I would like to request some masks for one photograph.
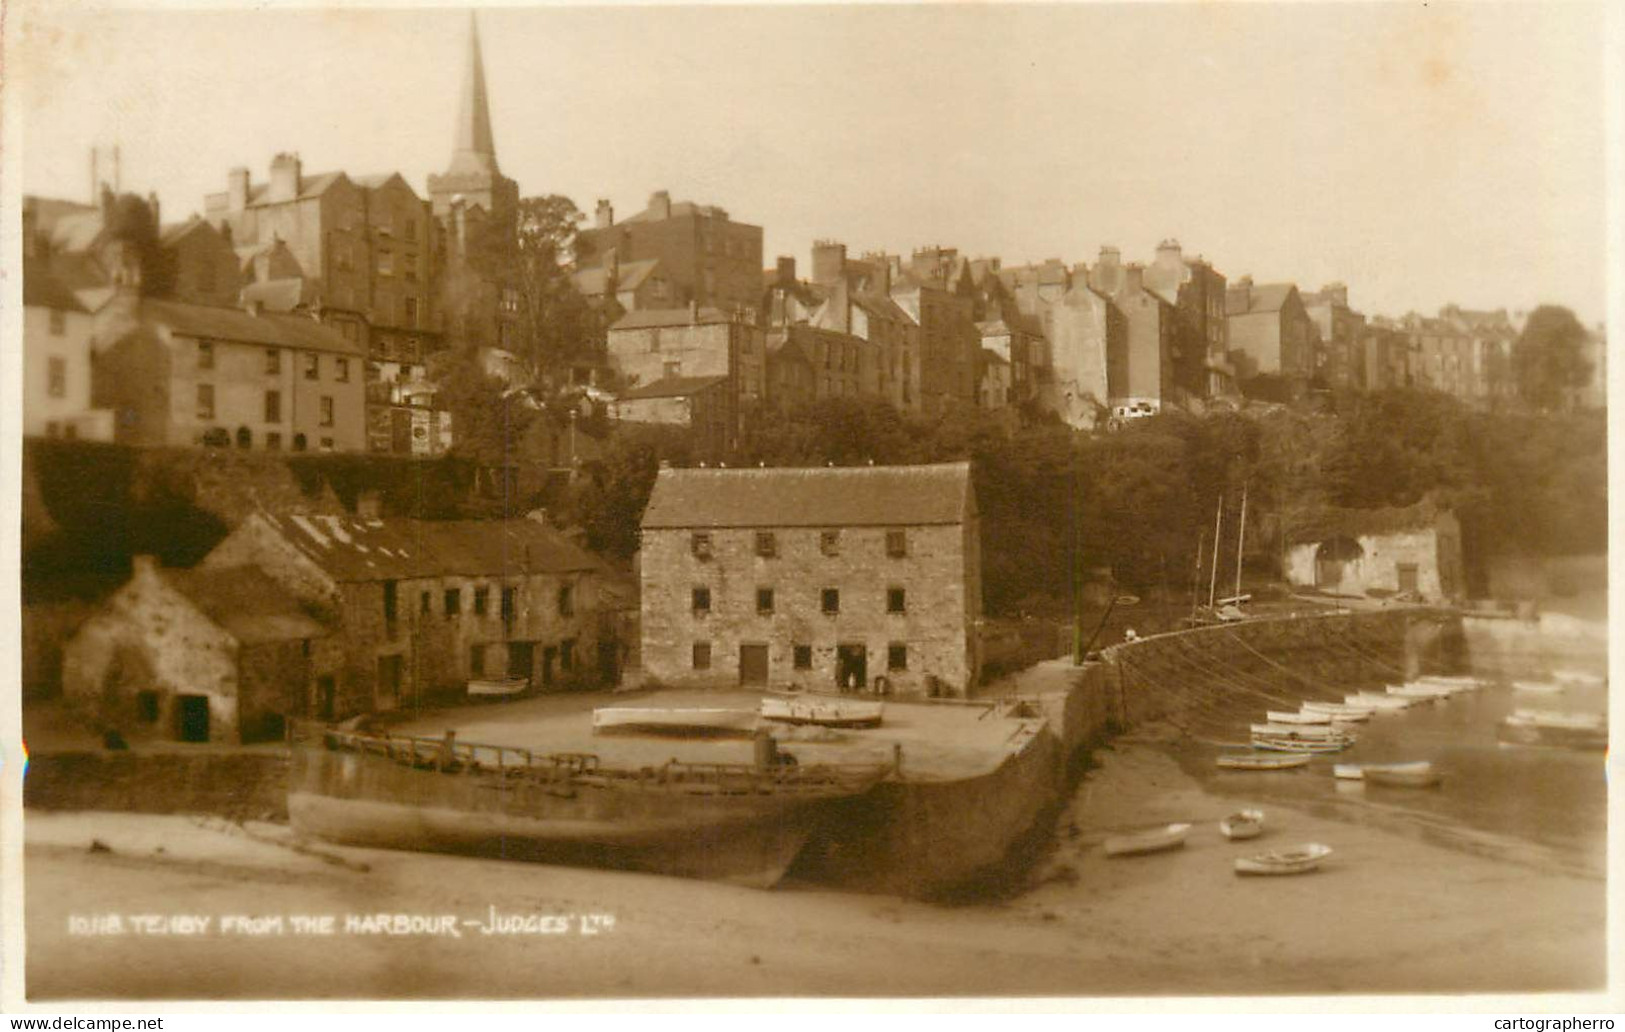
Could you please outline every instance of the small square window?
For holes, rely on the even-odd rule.
[[[710,533],[694,533],[691,537],[691,550],[693,555],[702,559],[709,558],[712,553],[712,538]]]
[[[755,537],[755,551],[757,556],[767,558],[775,557],[777,553],[776,536],[773,532],[756,532]]]
[[[473,600],[473,610],[476,615],[486,615],[488,609],[489,587],[481,586],[474,589]]]
[[[709,642],[695,642],[692,647],[692,667],[696,670],[708,670],[711,665],[711,646]]]
[[[444,590],[444,612],[446,616],[454,616],[459,614],[460,610],[460,589],[454,588]]]
[[[774,610],[774,590],[770,588],[758,588],[756,594],[756,606],[759,614],[771,614]]]
[[[273,375],[280,374],[281,370],[281,352],[277,349],[267,349],[265,353],[265,373]]]
[[[906,644],[893,643],[888,646],[887,655],[888,669],[893,671],[900,670],[906,670],[908,665],[908,652]]]
[[[839,554],[840,548],[840,532],[836,530],[822,531],[820,537],[820,551],[827,556],[834,556]]]
[[[794,645],[793,650],[793,665],[796,670],[810,670],[812,666],[812,647],[808,645]]]
[[[335,440],[330,437],[322,437],[319,441],[319,446],[322,451],[332,452],[335,448]]]
[[[887,589],[887,612],[893,614],[900,614],[906,612],[906,593],[904,588],[898,587],[892,587]]]
[[[886,546],[887,556],[891,558],[901,558],[907,556],[907,543],[906,532],[901,530],[888,530],[886,534]]]
[[[839,612],[840,604],[840,593],[838,589],[830,589],[826,588],[821,591],[821,610],[827,614],[834,614]]]
[[[709,587],[694,587],[691,593],[692,610],[696,614],[709,613],[711,605],[711,595]]]

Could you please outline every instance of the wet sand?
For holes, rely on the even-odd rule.
[[[1296,878],[1238,879],[1230,863],[1250,845],[1223,840],[1213,821],[1244,804],[1234,791],[1210,795],[1153,743],[1121,738],[1084,781],[1062,821],[1055,851],[1033,874],[1050,880],[1009,901],[950,907],[789,884],[772,893],[648,875],[322,846],[340,864],[227,832],[221,823],[128,814],[27,814],[27,975],[30,998],[322,998],[411,999],[455,998],[1045,995],[1094,996],[1596,991],[1605,984],[1604,881],[1496,856],[1493,849],[1450,849],[1395,832],[1265,804],[1269,826],[1260,848],[1317,840],[1336,849],[1323,871]],[[502,913],[551,916],[566,932],[485,935],[464,924],[461,937],[369,934],[243,936],[219,933],[226,915],[285,915],[412,914],[483,923],[493,907]],[[194,913],[214,919],[206,936],[69,935],[69,916]],[[1098,842],[1116,830],[1179,819],[1201,821],[1179,851],[1133,859],[1105,859]],[[609,915],[614,927],[581,935],[583,914]],[[287,828],[249,826],[260,837],[287,840]],[[113,851],[86,852],[93,837]]]

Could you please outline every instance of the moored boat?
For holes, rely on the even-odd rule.
[[[1228,839],[1237,840],[1256,838],[1263,832],[1265,815],[1261,810],[1248,809],[1233,813],[1220,820],[1219,825],[1222,834]]]
[[[1252,744],[1255,749],[1295,753],[1313,754],[1338,752],[1348,747],[1349,743],[1345,741],[1313,741],[1302,739],[1277,738],[1265,735],[1253,735]]]
[[[1532,721],[1507,717],[1498,728],[1498,738],[1503,744],[1545,746],[1584,750],[1599,750],[1608,748],[1608,731],[1606,726],[1583,728],[1552,726],[1543,726]]]
[[[529,688],[529,678],[523,677],[492,679],[472,679],[467,682],[466,690],[469,698],[478,699],[512,698],[523,694]]]
[[[1305,710],[1297,713],[1282,711],[1266,711],[1266,717],[1270,723],[1300,725],[1329,725],[1333,717],[1328,713],[1320,713]]]
[[[1605,676],[1590,672],[1575,670],[1556,670],[1551,673],[1552,679],[1562,684],[1579,687],[1599,687],[1605,684],[1607,680]]]
[[[1253,735],[1293,739],[1297,738],[1317,741],[1356,740],[1357,736],[1349,731],[1327,725],[1293,725],[1268,723],[1250,725],[1250,730]]]
[[[807,724],[835,728],[872,728],[881,726],[885,704],[877,701],[857,701],[826,699],[796,699],[777,697],[769,697],[762,700],[759,712],[761,717],[771,721],[799,725]]]
[[[1346,703],[1307,702],[1303,703],[1303,712],[1329,715],[1334,722],[1366,722],[1376,713],[1375,707],[1351,705]]]
[[[1387,691],[1390,695],[1419,702],[1432,701],[1447,698],[1453,693],[1448,687],[1424,685],[1414,682],[1409,682],[1401,685],[1387,685]]]
[[[1441,783],[1441,775],[1429,764],[1424,764],[1420,769],[1406,769],[1398,765],[1387,767],[1373,765],[1365,767],[1361,778],[1366,784],[1387,787],[1432,787]]]
[[[1223,769],[1266,771],[1300,768],[1311,762],[1308,754],[1286,755],[1275,753],[1222,753],[1216,759],[1216,765]]]
[[[1606,719],[1603,714],[1564,712],[1551,710],[1518,708],[1506,720],[1511,724],[1525,724],[1543,728],[1592,731],[1605,729]]]
[[[1368,706],[1379,712],[1396,712],[1410,707],[1416,700],[1385,693],[1362,692],[1344,697],[1349,705]]]
[[[1564,683],[1559,681],[1513,680],[1512,685],[1514,692],[1523,694],[1536,695],[1554,695],[1563,693],[1569,687]]]
[[[1335,764],[1333,770],[1335,778],[1350,780],[1363,780],[1370,771],[1379,771],[1415,775],[1425,774],[1433,769],[1430,761],[1417,761],[1419,762],[1380,764]]]
[[[288,812],[295,831],[339,843],[370,847],[466,853],[504,858],[623,868],[769,887],[777,882],[836,803],[865,792],[895,771],[890,764],[789,765],[781,764],[667,764],[636,769],[607,768],[589,753],[538,754],[514,748],[429,739],[325,731],[317,739],[295,736],[289,782]]]
[[[1317,869],[1323,860],[1332,853],[1331,848],[1322,844],[1310,843],[1293,849],[1273,851],[1237,859],[1233,865],[1237,874],[1275,875],[1300,874]]]
[[[606,733],[658,734],[676,736],[747,737],[754,733],[758,723],[758,712],[751,710],[713,708],[609,707],[594,709],[593,714],[593,730],[595,734]]]
[[[1110,837],[1105,840],[1104,847],[1105,854],[1109,857],[1136,855],[1167,850],[1184,845],[1190,827],[1189,823],[1175,823],[1156,829],[1134,834]]]

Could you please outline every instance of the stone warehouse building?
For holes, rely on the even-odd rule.
[[[202,561],[201,568],[253,565],[334,620],[342,660],[317,690],[323,717],[457,700],[471,678],[526,677],[540,691],[615,679],[618,649],[602,627],[598,592],[601,564],[538,519],[438,521],[258,515],[249,517]]]
[[[981,576],[977,512],[968,463],[914,466],[788,469],[661,469],[642,522],[641,593],[642,662],[645,675],[662,684],[703,687],[784,686],[825,690],[857,684],[904,694],[964,695],[980,672]]]

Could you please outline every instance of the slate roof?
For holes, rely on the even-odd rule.
[[[53,248],[58,251],[81,252],[92,248],[103,231],[104,223],[101,210],[91,209],[85,211],[66,214],[55,220],[47,232]]]
[[[172,246],[191,232],[210,225],[199,217],[195,216],[185,222],[173,223],[163,226],[160,231],[159,241],[162,246]]]
[[[252,644],[315,638],[327,635],[330,631],[302,607],[296,597],[257,567],[233,567],[162,570],[164,580],[187,598],[207,617],[242,643]]]
[[[300,189],[297,197],[288,200],[305,200],[319,196],[341,179],[346,177],[344,172],[340,171],[315,174],[305,174],[301,176]],[[269,183],[264,182],[250,185],[246,204],[251,207],[288,202],[268,200]],[[205,196],[205,204],[207,208],[225,208],[228,203],[229,193],[221,192]]]
[[[628,390],[620,394],[617,400],[626,401],[676,397],[687,397],[713,387],[726,381],[727,377],[718,375],[695,377],[667,377],[644,386]]]
[[[260,301],[266,311],[274,313],[288,313],[303,305],[312,303],[316,297],[314,287],[301,277],[288,277],[257,282],[242,288],[241,295],[244,302]]]
[[[657,257],[620,263],[617,272],[617,290],[634,290],[641,286],[655,271],[661,262]],[[573,277],[577,290],[582,294],[589,297],[603,294],[606,288],[607,270],[603,265],[580,270]]]
[[[367,519],[327,516],[281,516],[260,512],[254,518],[263,520],[337,582],[353,582],[459,576],[510,576],[595,570],[601,565],[595,558],[551,528],[531,519],[434,521],[406,519]]]
[[[726,323],[733,320],[730,315],[714,307],[702,307],[695,316],[688,308],[672,309],[654,309],[629,312],[610,327],[610,331],[649,328]]]
[[[644,530],[739,527],[813,527],[947,525],[961,524],[974,509],[969,462],[936,465],[746,469],[661,469],[641,523]]]
[[[73,291],[54,274],[54,270],[44,261],[25,261],[24,274],[24,307],[42,307],[56,310],[86,313],[90,310]]]
[[[1226,315],[1242,315],[1281,311],[1295,286],[1290,283],[1254,285],[1250,290],[1244,287],[1230,287],[1226,292]]]
[[[172,332],[184,336],[330,352],[346,355],[365,355],[361,345],[347,340],[340,334],[308,317],[268,313],[255,316],[239,309],[153,299],[142,299],[142,319],[168,326]]]

